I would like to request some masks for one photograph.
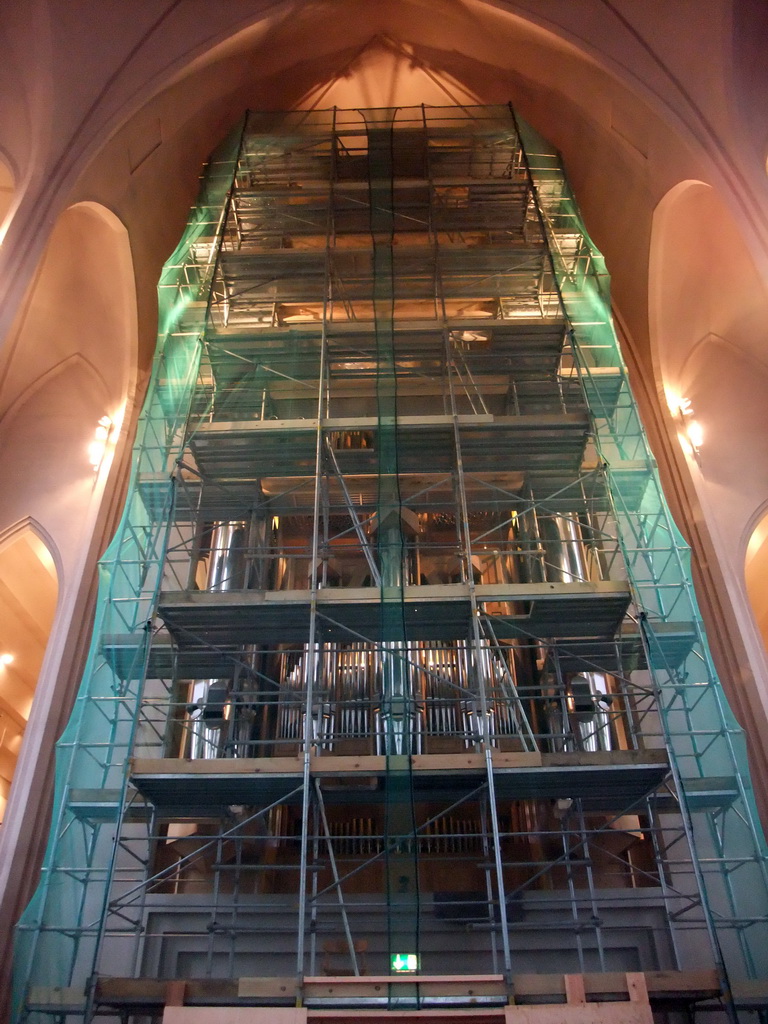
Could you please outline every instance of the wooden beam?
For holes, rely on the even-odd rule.
[[[476,983],[504,983],[504,976],[499,974],[467,975],[429,975],[396,974],[379,976],[374,975],[356,976],[352,975],[330,976],[309,976],[304,978],[304,986],[314,985],[343,984],[347,986],[357,986],[370,983],[385,984],[403,984],[426,983],[441,984],[448,987],[458,985],[464,986]],[[241,983],[247,979],[241,979]]]
[[[649,1000],[648,991],[645,975],[641,972],[627,972],[626,977],[628,994],[631,1002],[648,1004]]]
[[[131,770],[133,775],[195,775],[214,776],[287,774],[300,775],[303,761],[297,756],[281,757],[197,759],[169,758],[139,758],[133,760]],[[530,768],[576,768],[666,764],[668,759],[664,749],[558,753],[492,752],[493,764],[496,770]],[[321,778],[325,776],[383,774],[386,770],[386,757],[377,755],[314,755],[311,760],[312,773]],[[484,761],[481,753],[411,755],[411,767],[415,773],[454,772],[485,772]]]
[[[205,1002],[209,1006],[237,1007],[239,999],[256,998],[293,1001],[297,993],[296,978],[257,978],[190,980],[186,982],[186,1009],[192,1004]],[[714,969],[683,971],[650,971],[638,976],[644,979],[650,1001],[658,1000],[683,1002],[719,998],[721,990]],[[449,993],[460,988],[486,984],[503,986],[504,980],[501,975],[451,975],[391,976],[372,976],[312,977],[303,979],[305,984],[342,986],[350,997],[366,984],[412,984],[416,981],[430,986],[431,994]],[[155,979],[99,978],[96,989],[96,1001],[98,1005],[160,1007],[165,1006],[167,982]],[[511,979],[517,1005],[544,1001],[564,1007],[566,991],[564,974],[517,974]],[[630,986],[639,999],[641,994],[639,977],[619,972],[582,974],[587,1007],[591,1009],[602,999],[624,998],[626,1004],[632,1001]],[[739,993],[768,1001],[768,978],[758,982],[744,983],[745,991]],[[36,989],[32,995],[41,1003],[59,1000],[61,990]],[[349,1010],[349,1017],[363,1017],[363,1010]],[[468,1015],[469,1009],[459,1009],[455,1013]]]
[[[186,990],[186,982],[183,980],[174,980],[166,982],[165,1001],[166,1007],[180,1007],[184,1005]]]
[[[168,758],[132,759],[130,772],[135,775],[217,775],[292,774],[300,775],[302,770],[302,760],[297,757],[261,758],[193,759]]]
[[[584,980],[583,975],[577,974],[565,974],[564,981],[566,1000],[569,1005],[576,1004],[586,1004],[586,998]]]

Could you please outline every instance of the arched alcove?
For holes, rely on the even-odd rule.
[[[768,683],[765,654],[750,620],[750,610],[759,622],[759,602],[752,598],[744,573],[744,549],[756,511],[765,503],[765,481],[768,476],[768,437],[765,430],[765,403],[768,392],[768,359],[765,353],[765,325],[768,320],[768,289],[756,268],[739,227],[716,191],[701,181],[682,181],[668,192],[655,211],[651,243],[649,277],[650,321],[653,362],[660,402],[669,409],[667,425],[673,444],[683,443],[691,485],[695,491],[750,663],[749,672],[757,682],[757,694],[735,695],[736,703],[746,698],[752,707],[742,707],[742,717],[764,722],[768,707]],[[754,552],[752,579],[760,566],[759,544]],[[698,452],[692,451],[689,442],[697,434]]]
[[[748,542],[745,560],[745,574],[746,586],[754,617],[765,647],[768,652],[768,510],[764,510],[764,514],[755,527]]]
[[[33,524],[27,521],[7,533],[4,539],[0,538],[0,823],[3,818],[33,701],[43,659],[56,608],[58,593],[58,578],[53,555]]]
[[[2,521],[15,521],[30,507],[35,517],[51,535],[62,552],[64,574],[67,581],[80,544],[86,539],[83,535],[95,482],[95,474],[89,459],[89,449],[100,417],[109,412],[110,396],[107,386],[88,361],[76,354],[68,358],[29,388],[5,418],[2,433],[7,442],[0,449],[0,477],[5,482],[0,501]]]
[[[130,246],[126,229],[110,211],[96,203],[82,202],[66,209],[56,223],[38,272],[13,326],[8,343],[11,352],[0,398],[0,416],[39,379],[75,352],[89,362],[108,390],[111,415],[124,402],[129,388],[136,347],[136,323],[135,294]]]
[[[95,477],[88,459],[88,449],[101,418],[106,416],[118,429],[133,386],[136,346],[136,304],[130,248],[126,229],[110,211],[90,201],[66,209],[56,224],[35,281],[16,321],[11,342],[13,349],[0,402],[2,447],[0,459],[5,484],[0,500],[0,527],[30,513],[49,531],[61,553],[65,574],[81,557]]]
[[[713,188],[699,181],[685,181],[673,188],[658,206],[654,218],[649,274],[651,334],[657,389],[671,411],[670,430],[677,438],[694,419],[701,435],[699,466],[690,465],[693,481],[716,521],[715,538],[731,568],[741,576],[743,530],[755,509],[765,500],[763,481],[768,471],[768,444],[764,443],[764,406],[768,385],[768,361],[764,353],[765,325],[768,318],[768,294],[734,219]]]
[[[110,499],[116,486],[108,475],[112,444],[126,443],[118,427],[133,396],[137,342],[136,294],[131,249],[126,228],[112,212],[97,203],[83,202],[67,208],[57,220],[40,265],[17,314],[6,345],[0,419],[0,536],[21,521],[34,521],[56,559],[58,598],[45,631],[38,628],[38,640],[45,652],[33,701],[27,692],[25,714],[30,713],[22,744],[17,734],[18,761],[0,836],[0,890],[5,891],[4,916],[15,917],[28,894],[31,864],[38,864],[46,839],[45,823],[51,795],[55,745],[69,716],[80,674],[96,563],[110,524]],[[89,448],[103,416],[112,420],[110,447],[98,473],[91,464]],[[27,576],[23,563],[12,560],[2,581],[9,590],[25,590]]]
[[[136,344],[135,293],[129,244],[125,228],[111,212],[93,203],[81,203],[67,209],[56,224],[37,275],[14,327],[0,417],[0,531],[31,517],[57,552],[58,615],[37,635],[44,648],[49,628],[59,636],[41,674],[26,740],[20,752],[14,792],[38,784],[42,766],[53,758],[52,739],[44,734],[60,730],[60,719],[72,702],[67,666],[68,651],[61,635],[92,569],[85,568],[94,556],[93,539],[105,477],[94,472],[89,451],[101,419],[106,416],[118,428],[132,387]],[[27,578],[23,562],[9,556],[0,592],[24,591]],[[13,797],[4,829],[18,812]],[[17,820],[9,827],[24,828]]]
[[[15,188],[14,176],[10,167],[0,154],[0,242],[5,232],[5,221],[13,201]]]

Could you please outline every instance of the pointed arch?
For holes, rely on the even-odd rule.
[[[742,534],[755,508],[764,498],[762,482],[768,472],[768,448],[764,428],[764,397],[768,390],[768,366],[764,351],[764,326],[768,310],[768,291],[735,220],[714,187],[692,179],[680,182],[667,192],[654,211],[649,262],[649,295],[651,350],[660,404],[669,407],[668,428],[673,437],[680,429],[679,402],[685,399],[704,436],[699,467],[689,466],[694,486],[716,522],[713,537],[741,588],[743,559]]]
[[[65,575],[79,559],[83,544],[90,544],[82,530],[93,494],[94,479],[87,452],[100,419],[105,416],[119,425],[135,391],[138,341],[136,298],[132,256],[127,230],[115,214],[99,203],[84,200],[67,208],[56,222],[38,273],[14,325],[11,358],[7,361],[0,404],[0,467],[5,483],[0,499],[0,528],[29,514],[48,530],[61,554]]]
[[[52,560],[57,579],[60,580],[62,575],[62,566],[60,554],[52,536],[38,521],[31,516],[27,516],[0,532],[0,554],[8,546],[16,541],[19,536],[30,532],[42,545],[47,552],[48,557]]]
[[[71,205],[61,213],[52,232],[36,276],[15,319],[6,348],[8,352],[0,394],[0,415],[8,410],[10,404],[64,360],[78,352],[107,386],[110,404],[117,409],[133,392],[137,349],[137,308],[132,255],[127,229],[112,211],[97,202],[85,201]]]
[[[59,591],[58,554],[47,532],[32,517],[25,517],[0,535],[0,822],[4,814],[35,696],[36,687],[58,603]]]
[[[701,442],[696,465],[688,450],[687,467],[690,483],[697,495],[742,640],[756,684],[756,700],[768,708],[768,645],[768,589],[763,581],[768,570],[768,524],[759,514],[765,503],[764,481],[768,476],[768,436],[765,431],[765,396],[768,392],[768,365],[764,350],[765,323],[768,316],[768,286],[756,266],[739,225],[715,188],[698,180],[683,180],[667,192],[654,211],[650,251],[649,289],[651,348],[656,385],[671,441],[685,445],[687,419],[679,412],[682,399],[696,423]]]
[[[13,171],[10,163],[5,157],[2,151],[0,151],[0,245],[4,237],[11,214],[16,192],[16,176]]]
[[[67,356],[58,363],[50,368],[26,387],[14,400],[0,419],[3,429],[10,429],[15,418],[38,392],[51,386],[57,378],[73,370],[85,382],[89,381],[97,391],[102,404],[106,406],[109,401],[109,388],[107,383],[94,365],[78,351]]]
[[[745,545],[744,567],[745,585],[753,616],[767,654],[768,654],[768,501],[764,501],[756,512],[750,524],[751,529]]]

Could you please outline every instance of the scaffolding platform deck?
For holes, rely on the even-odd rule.
[[[145,666],[144,631],[137,634],[114,634],[104,638],[102,654],[121,680],[134,680],[145,677],[152,679],[194,679],[231,677],[237,667],[248,667],[241,648],[238,644],[202,643],[188,636],[180,647],[167,632],[155,634]],[[636,669],[646,667],[642,638],[634,622],[624,622],[621,634],[614,637],[573,637],[557,645],[561,671],[570,672],[598,670],[621,676]],[[654,629],[660,652],[668,665],[679,665],[689,654],[695,635],[692,623],[662,623]]]
[[[524,473],[497,469],[466,474],[465,485],[468,500],[488,502],[493,499],[511,509],[520,510],[536,504],[550,513],[577,511],[582,508],[597,512],[610,512],[611,503],[601,466],[594,462],[585,462],[574,468],[532,468]],[[215,482],[202,481],[197,471],[182,468],[176,474],[175,520],[181,522],[205,516],[215,518],[225,515],[236,518],[251,512],[257,499],[267,502],[271,514],[313,514],[314,475],[263,477],[245,474],[240,469],[232,478],[220,474]],[[638,510],[647,486],[648,462],[627,460],[613,464],[611,472],[621,490],[623,504],[627,511]],[[411,494],[436,495],[436,504],[450,483],[445,474],[423,468],[417,472],[399,472],[400,489],[405,502]],[[166,472],[143,473],[137,482],[147,509],[162,507],[167,494],[173,467]],[[376,477],[373,473],[346,473],[345,480],[349,492],[369,498],[359,507],[376,509],[372,498]],[[328,481],[331,493],[338,489],[332,476]]]
[[[355,985],[357,989],[382,982],[372,977],[317,978],[261,977],[220,979],[189,979],[184,981],[183,1001],[185,1006],[213,1007],[218,1006],[293,1006],[304,985],[320,994],[324,988]],[[663,1009],[675,1004],[684,1006],[700,1000],[719,998],[721,987],[714,969],[646,971],[644,976],[651,1004]],[[165,1007],[169,996],[168,980],[151,978],[101,977],[95,981],[95,1001],[97,1006],[140,1012],[152,1012]],[[566,1002],[566,983],[563,974],[530,974],[514,973],[510,979],[516,1005]],[[444,976],[414,976],[399,979],[404,983],[415,982],[428,986],[428,995],[436,998],[460,994],[471,996],[477,987],[497,986],[504,981],[498,977],[453,974]],[[588,1001],[625,999],[627,995],[627,975],[617,972],[582,974],[585,995]],[[30,1005],[52,1012],[71,1007],[85,1007],[85,997],[75,989],[53,990],[38,988],[33,991]],[[734,995],[739,1005],[745,1005],[745,999],[754,1000],[753,986],[743,983],[735,986]],[[768,981],[758,982],[764,1006],[768,1002]],[[386,983],[398,980],[386,977]]]
[[[621,810],[639,801],[659,786],[670,770],[667,754],[662,750],[585,753],[493,753],[494,783],[498,800],[581,798],[589,810]],[[302,757],[276,757],[185,760],[180,758],[134,759],[129,778],[140,794],[161,810],[185,811],[237,804],[256,806],[284,799],[300,803],[303,774]],[[320,754],[311,758],[311,774],[319,780],[327,803],[380,803],[393,797],[386,785],[389,759],[383,756],[337,756]],[[485,758],[480,753],[404,756],[398,770],[410,770],[413,800],[450,802],[483,786],[486,775]]]
[[[122,810],[125,821],[146,823],[152,815],[152,803],[137,791],[123,809],[121,789],[72,789],[71,810],[77,819],[92,822],[116,822]],[[738,798],[738,780],[734,777],[708,777],[682,780],[689,807],[695,810],[725,808]],[[342,774],[332,758],[321,755],[321,763],[314,772],[315,776],[330,779],[347,776],[354,779],[355,773],[371,779],[371,764],[376,771],[381,771],[381,758],[349,757],[343,759],[352,763]],[[679,814],[679,800],[663,787],[652,796],[652,806],[657,814]],[[139,776],[163,774],[152,766],[167,764],[165,759],[139,759],[135,764]],[[291,761],[292,779],[298,778],[295,771],[297,758],[253,758],[248,764],[255,762],[268,766],[276,761]],[[230,768],[240,762],[222,758],[218,763]],[[504,755],[496,754],[497,763]],[[173,766],[182,763],[176,758]],[[355,762],[361,767],[355,768]],[[608,776],[608,782],[614,777]]]
[[[311,419],[277,420],[219,421],[200,423],[189,443],[201,475],[208,480],[236,479],[244,475],[252,477],[314,473],[318,428],[329,434],[371,434],[372,447],[338,450],[337,455],[342,473],[377,473],[379,466],[375,439],[381,425],[375,416],[325,418],[321,423]],[[498,466],[500,449],[510,454],[510,468],[520,470],[570,467],[575,474],[581,463],[589,424],[586,409],[580,412],[514,416],[462,415],[455,417],[461,439],[463,461],[467,472],[490,471]],[[432,470],[450,472],[455,464],[454,416],[445,415],[397,417],[398,465],[401,472],[420,472],[428,465]]]
[[[410,640],[464,640],[470,635],[472,608],[468,584],[452,584],[403,587],[402,614],[397,616],[397,634],[389,636],[387,604],[400,600],[400,589],[374,588],[329,588],[316,592],[318,641],[352,642],[360,638],[378,642],[402,637],[403,624]],[[221,592],[183,591],[162,593],[157,612],[181,648],[202,642],[218,646],[241,643],[299,643],[305,641],[313,606],[312,593],[307,590],[278,591],[237,591]],[[591,583],[481,584],[474,588],[477,601],[491,609],[501,605],[494,619],[502,636],[572,637],[613,636],[625,614],[630,600],[630,589],[624,581]]]
[[[429,299],[435,295],[435,275],[439,272],[446,295],[476,300],[529,291],[535,294],[547,269],[547,251],[544,242],[508,241],[504,246],[444,247],[436,254],[434,246],[413,244],[393,248],[394,271],[400,282],[399,297]],[[237,296],[239,306],[244,309],[249,302],[271,301],[278,290],[282,301],[302,303],[323,302],[327,288],[326,275],[327,249],[323,246],[316,249],[274,249],[266,251],[221,250],[221,276],[228,289]],[[332,283],[341,285],[338,296],[344,303],[370,300],[375,272],[375,250],[368,226],[365,236],[368,246],[337,247],[331,258]]]
[[[398,320],[393,326],[395,353],[402,349],[404,357],[442,359],[445,353],[445,331],[467,334],[481,333],[489,338],[486,350],[471,353],[472,364],[493,365],[503,359],[507,369],[517,375],[529,373],[539,377],[555,372],[560,361],[566,328],[563,319],[558,315],[550,317],[517,317],[513,320],[482,317],[453,317],[448,321],[429,319]],[[255,330],[218,326],[207,335],[209,357],[217,375],[225,378],[258,365],[273,365],[273,359],[290,361],[293,367],[303,359],[317,365],[323,333],[323,324],[311,321],[297,325],[270,326]],[[351,352],[356,359],[371,349],[374,322],[362,319],[325,325],[325,337],[331,361]]]

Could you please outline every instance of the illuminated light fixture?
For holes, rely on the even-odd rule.
[[[415,973],[419,968],[419,957],[415,954],[396,953],[391,955],[391,970],[395,973]]]
[[[667,398],[670,410],[677,421],[680,428],[678,434],[682,446],[699,464],[704,435],[702,426],[694,417],[694,411],[690,399],[668,393]]]
[[[88,445],[88,455],[90,464],[94,472],[98,472],[103,462],[112,431],[113,423],[109,416],[105,415],[100,418],[96,428],[93,441]]]
[[[703,431],[699,422],[695,420],[690,420],[687,425],[687,435],[695,454],[699,453],[703,440]]]
[[[12,664],[14,660],[14,655],[10,653],[4,653],[0,655],[0,665],[5,666]]]

